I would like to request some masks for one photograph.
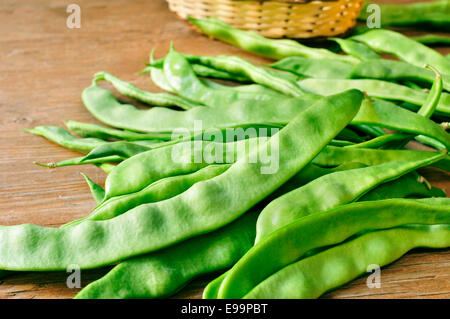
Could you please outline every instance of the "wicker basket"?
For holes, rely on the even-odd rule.
[[[286,37],[291,38],[307,38],[323,36],[333,36],[342,34],[354,26],[362,5],[362,0],[338,0],[322,1],[278,0],[274,1],[260,0],[168,0],[170,9],[183,18],[189,16],[197,18],[207,18],[212,17],[220,19],[237,28],[256,31],[267,37],[278,38]]]

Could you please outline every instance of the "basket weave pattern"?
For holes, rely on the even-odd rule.
[[[306,38],[322,36],[333,36],[344,33],[350,28],[354,26],[362,5],[362,0],[310,1],[312,2],[288,1],[227,0],[167,0],[171,10],[177,13],[182,18],[189,16],[197,18],[217,18],[224,21],[237,28],[256,31],[265,36],[275,38],[287,37],[292,38]]]

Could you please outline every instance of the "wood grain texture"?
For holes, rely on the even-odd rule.
[[[66,28],[66,3],[54,0],[3,0],[0,4],[0,205],[0,225],[31,223],[47,226],[57,226],[87,214],[95,205],[87,186],[79,172],[84,172],[96,182],[102,184],[106,175],[100,170],[92,166],[70,167],[52,170],[33,165],[33,161],[50,162],[73,157],[78,155],[39,138],[22,132],[20,128],[31,128],[37,125],[62,125],[63,120],[74,120],[97,123],[81,104],[80,96],[82,89],[90,84],[92,74],[103,69],[146,90],[158,91],[146,76],[139,76],[135,73],[141,70],[152,48],[157,48],[157,57],[163,56],[173,40],[177,50],[195,54],[231,54],[238,55],[256,62],[268,62],[230,46],[201,35],[170,13],[164,0],[113,0],[77,1],[81,8],[82,18],[80,30]],[[367,289],[364,276],[339,289],[329,293],[325,297],[338,298],[450,298],[450,251],[418,251],[411,253],[382,271],[382,289]],[[71,298],[78,290],[66,288],[67,273],[24,273],[0,280],[0,298]],[[189,285],[175,297],[181,298],[199,298],[206,283],[213,277],[209,276]],[[436,170],[426,169],[422,173],[434,184],[450,191],[449,175]],[[101,277],[107,270],[82,271],[82,285]]]

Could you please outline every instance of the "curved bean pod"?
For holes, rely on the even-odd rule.
[[[222,229],[188,240],[177,245],[155,253],[121,262],[102,278],[89,284],[76,295],[75,299],[100,298],[158,298],[170,296],[176,292],[193,279],[201,275],[224,269],[230,266],[240,258],[252,245],[255,234],[254,226],[258,215],[257,212],[250,212],[235,221]]]
[[[94,75],[94,81],[98,82],[104,80],[112,84],[115,89],[120,93],[126,96],[130,97],[147,104],[154,106],[177,106],[183,109],[190,109],[199,106],[181,97],[165,93],[155,93],[144,91],[135,87],[135,86],[116,77],[109,73],[102,71],[104,72],[99,72]]]
[[[204,33],[212,37],[236,46],[244,50],[260,55],[277,60],[291,56],[297,56],[320,59],[323,58],[329,58],[357,63],[359,61],[351,57],[337,54],[325,49],[310,48],[299,43],[293,40],[288,40],[284,39],[280,40],[269,39],[262,36],[255,32],[241,30],[232,27],[226,23],[217,19],[212,18],[206,19],[198,19],[190,17],[187,19]]]
[[[104,144],[108,142],[97,138],[78,138],[71,135],[68,131],[63,128],[55,126],[38,126],[32,129],[22,129],[26,132],[35,135],[41,136],[57,144],[69,149],[82,153],[87,153],[96,147]]]
[[[92,181],[86,174],[82,173],[79,173],[82,175],[89,187],[92,195],[97,204],[100,204],[103,200],[105,193],[102,187]]]
[[[374,51],[369,47],[363,43],[358,42],[351,39],[329,38],[339,44],[340,48],[346,53],[362,61],[370,60],[375,59],[379,61],[383,59]]]
[[[441,36],[433,34],[427,34],[427,35],[412,37],[412,39],[418,42],[429,46],[438,45],[446,45],[446,46],[450,45],[450,38],[447,36]]]
[[[139,133],[131,131],[125,130],[120,130],[99,125],[96,124],[79,122],[70,120],[63,123],[73,132],[78,135],[82,137],[93,137],[103,139],[112,139],[110,138],[125,140],[129,141],[152,140],[154,139],[159,140],[171,140],[171,134],[144,133]]]
[[[257,66],[250,62],[237,56],[218,55],[220,56],[188,56],[186,57],[189,62],[200,63],[204,65],[228,72],[237,76],[241,76],[246,77],[255,83],[263,85],[290,96],[302,96],[304,93],[296,83],[298,77],[290,73],[276,71]]]
[[[429,165],[442,159],[447,155],[443,154],[434,154],[430,152],[429,157],[424,160],[401,162],[392,162],[374,166],[332,173],[316,179],[302,187],[296,189],[270,202],[264,209],[258,219],[256,244],[271,233],[305,216],[327,210],[355,201],[370,190],[383,183],[393,180],[418,168]],[[356,186],[354,181],[359,181]]]
[[[381,20],[381,24],[383,27],[390,26],[404,26],[425,25],[428,27],[433,26],[442,32],[444,30],[450,31],[450,5],[448,0],[439,0],[441,1],[422,2],[403,4],[376,4],[380,10]],[[365,2],[360,14],[357,20],[366,21],[372,13],[366,9],[371,5],[371,2]]]
[[[390,53],[405,61],[417,66],[422,67],[426,64],[432,65],[442,74],[450,74],[450,62],[438,52],[395,31],[378,29],[379,30],[372,30],[357,36],[351,38],[364,43],[377,52]]]
[[[163,178],[152,183],[140,191],[129,194],[114,197],[101,202],[93,211],[93,212],[84,218],[67,223],[62,227],[69,226],[73,226],[87,220],[105,220],[113,218],[122,214],[140,205],[164,200],[180,194],[188,189],[197,182],[207,180],[219,175],[226,171],[230,166],[230,164],[224,164],[220,165],[211,165],[189,174]]]
[[[399,81],[410,80],[414,82],[432,84],[435,78],[435,74],[430,70],[423,67],[419,67],[402,61],[388,60],[383,59],[381,60],[370,60],[362,62],[359,64],[354,65],[353,69],[351,72],[350,77],[355,79],[362,78],[375,79],[393,81]],[[450,91],[450,78],[447,76],[443,76],[443,82],[444,88],[448,91]]]
[[[119,103],[110,92],[99,87],[94,84],[83,91],[82,97],[86,107],[97,119],[110,125],[136,131],[168,133],[181,128],[191,132],[195,131],[195,124],[197,120],[202,120],[202,130],[244,127],[256,127],[260,126],[277,127],[285,125],[300,111],[320,97],[307,95],[297,98],[288,98],[284,100],[275,97],[272,101],[234,100],[239,102],[228,104],[226,112],[219,108],[210,108],[200,107],[185,111],[176,111],[164,108],[153,108],[149,110],[139,110],[131,105]],[[412,112],[403,109],[389,102],[376,100],[372,103],[365,102],[358,115],[352,120],[352,124],[369,124],[410,133],[432,137],[443,143],[448,147],[449,136],[439,125]],[[315,81],[328,81],[326,80],[309,79]],[[337,82],[348,81],[356,81],[354,80],[343,80]],[[335,89],[342,92],[343,88]],[[337,85],[334,81],[332,85]]]
[[[433,187],[429,188],[429,186],[423,181],[423,177],[416,173],[412,172],[392,181],[380,185],[371,191],[359,198],[359,201],[372,201],[393,198],[416,198],[439,197],[446,197],[446,193],[441,189]]]
[[[282,269],[262,282],[250,291],[244,298],[262,298],[266,299],[273,298],[316,298],[328,291],[344,284],[367,272],[367,266],[375,264],[381,266],[387,265],[398,259],[410,250],[417,247],[440,248],[450,247],[450,224],[442,225],[412,225],[371,232],[362,235],[354,239],[331,248],[310,257],[301,260]]]
[[[308,253],[315,249],[340,243],[354,235],[366,230],[374,230],[390,228],[410,224],[450,224],[450,199],[446,198],[440,199],[413,200],[409,199],[393,199],[371,202],[356,202],[323,212],[304,217],[271,234],[248,251],[231,269],[219,288],[218,298],[242,298],[261,282],[286,266],[297,261]],[[319,231],[321,236],[316,236]]]
[[[345,79],[336,81],[332,79],[307,79],[299,81],[299,85],[306,90],[312,93],[323,95],[335,94],[350,89],[358,89],[365,92],[372,97],[393,100],[398,100],[410,103],[418,106],[417,109],[424,104],[428,96],[426,92],[419,91],[405,86],[385,81],[364,79]],[[438,114],[450,116],[450,95],[443,92],[436,109]]]
[[[349,77],[352,71],[354,64],[343,61],[328,59],[312,59],[292,56],[285,58],[270,65],[270,67],[281,70],[308,77],[317,78],[323,78],[344,79]]]
[[[227,272],[224,272],[224,273],[210,282],[208,284],[203,290],[202,299],[216,299],[218,294],[219,289],[222,282],[227,275]]]
[[[87,221],[73,227],[57,228],[48,228],[34,225],[0,226],[0,269],[9,270],[61,270],[72,264],[77,264],[83,269],[93,268],[114,263],[123,259],[156,251],[195,236],[209,232],[229,224],[270,194],[309,163],[332,138],[348,124],[358,111],[363,97],[362,92],[352,90],[342,94],[321,100],[296,116],[288,125],[265,144],[259,147],[255,154],[259,155],[266,150],[279,150],[278,169],[275,173],[267,174],[267,166],[258,155],[255,163],[250,163],[250,155],[238,161],[222,174],[209,180],[197,183],[183,193],[165,201],[141,205],[115,218],[104,221]],[[221,202],[220,212],[214,209],[216,202]]]
[[[319,166],[326,167],[333,167],[341,165],[345,163],[358,161],[356,162],[369,166],[376,165],[388,162],[401,161],[414,161],[426,159],[429,155],[429,152],[409,150],[385,150],[362,148],[355,148],[327,146],[313,159],[312,163]],[[437,167],[450,172],[450,162],[448,156],[442,160],[431,165]]]
[[[106,199],[116,196],[136,192],[142,189],[161,178],[192,173],[212,163],[232,163],[242,157],[247,155],[258,147],[264,144],[264,139],[259,139],[251,138],[231,143],[221,143],[206,141],[190,141],[148,151],[134,156],[118,165],[107,178],[105,182]]]
[[[198,79],[188,61],[184,56],[172,49],[164,60],[164,75],[168,82],[175,90],[178,94],[191,100],[198,101],[205,105],[216,107],[227,107],[237,102],[250,104],[255,103],[255,100],[273,103],[279,103],[282,98],[279,96],[267,95],[255,96],[255,94],[225,87],[222,89],[215,89],[208,86],[202,81]],[[303,93],[296,83],[291,81],[286,81],[282,79],[271,77],[264,69],[252,66],[252,74],[257,73],[254,80],[264,84],[275,81],[275,85],[277,89],[284,87],[292,91],[295,89],[299,92],[289,95],[298,96],[303,95]],[[266,82],[262,81],[264,78]],[[264,70],[265,74],[262,74]]]

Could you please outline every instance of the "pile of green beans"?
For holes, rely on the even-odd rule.
[[[177,52],[172,45],[166,56],[155,60],[153,50],[149,62],[141,73],[166,92],[147,92],[116,76],[104,71],[94,74],[91,84],[81,93],[84,106],[101,124],[65,121],[66,129],[55,126],[39,126],[25,131],[82,154],[62,161],[36,164],[52,168],[73,165],[95,164],[107,173],[103,188],[81,172],[97,205],[88,215],[55,228],[32,225],[0,226],[0,277],[19,271],[65,271],[68,266],[76,263],[82,270],[115,265],[106,275],[83,288],[75,298],[161,298],[173,295],[194,279],[202,275],[223,272],[204,289],[203,298],[315,298],[350,281],[364,273],[369,264],[388,265],[415,247],[450,248],[450,201],[443,190],[431,186],[418,170],[426,166],[450,172],[450,136],[447,131],[450,114],[450,60],[422,44],[438,41],[429,37],[415,40],[390,30],[371,30],[345,39],[332,38],[345,54],[338,54],[324,48],[311,48],[292,40],[272,40],[252,32],[235,29],[218,19],[188,19],[205,34],[256,54],[277,60],[272,65],[258,65],[236,56],[202,56]],[[394,14],[394,6],[382,6],[386,25],[403,25],[424,22],[440,25],[442,15],[433,13],[430,8],[447,8],[445,0],[428,5],[420,4],[404,7],[408,13],[423,9],[424,16],[406,20]],[[107,81],[118,93],[149,106],[145,108],[122,102],[101,85]],[[267,163],[263,156],[269,152],[277,155],[277,170],[267,173]],[[433,149],[421,151],[406,149],[408,143],[421,143]],[[379,53],[394,54],[400,61],[384,59]],[[226,135],[238,131],[243,135]]]

